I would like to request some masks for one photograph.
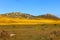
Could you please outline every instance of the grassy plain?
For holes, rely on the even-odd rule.
[[[18,19],[14,18],[15,19],[11,18],[7,18],[3,17],[5,18],[0,17],[0,31],[3,30],[5,30],[11,33],[15,33],[17,35],[14,37],[10,39],[13,40],[60,40],[60,20],[50,20],[46,19],[36,20],[31,19],[33,20],[27,19],[22,19],[16,18]]]
[[[11,33],[15,33],[17,35],[14,37],[10,39],[12,40],[60,40],[60,24],[39,24],[29,25],[31,24],[27,25],[28,24],[24,25],[19,25],[21,24],[17,25],[0,25],[0,31],[3,30],[5,30]]]
[[[0,18],[0,25],[8,25],[15,24],[13,25],[17,24],[21,24],[25,25],[25,24],[30,25],[34,24],[32,25],[37,24],[60,24],[60,20],[53,20],[45,19],[41,19],[37,20],[36,18],[36,20],[32,19],[25,19],[13,18],[7,18],[3,17],[5,18]]]

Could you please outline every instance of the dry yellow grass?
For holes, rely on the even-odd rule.
[[[0,26],[2,24],[6,25],[4,24],[60,24],[60,20],[55,20],[43,19],[37,20],[25,19],[13,18],[1,17],[0,18]]]

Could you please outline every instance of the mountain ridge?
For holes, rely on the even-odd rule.
[[[51,19],[56,20],[60,20],[60,18],[51,14],[47,13],[49,14],[45,14],[36,16],[24,13],[16,12],[9,12],[11,13],[0,14],[0,17],[5,17],[14,18],[18,18],[23,19],[21,18],[28,19],[43,19],[41,18],[46,19]]]

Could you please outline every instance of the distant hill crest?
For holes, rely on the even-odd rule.
[[[16,18],[20,18],[31,19],[42,19],[40,18],[46,19],[50,19],[59,20],[59,18],[49,13],[42,15],[36,16],[24,13],[16,12],[10,12],[12,13],[0,14],[0,17],[5,17]]]

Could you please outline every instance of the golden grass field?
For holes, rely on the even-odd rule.
[[[0,21],[0,31],[5,30],[9,32],[10,33],[15,33],[17,35],[13,37],[9,40],[60,40],[60,20],[54,20],[44,19],[36,20],[26,19],[12,18],[8,18],[4,17],[3,19],[1,16]],[[1,40],[1,37],[0,39]]]
[[[55,20],[43,19],[38,20],[30,19],[25,19],[13,18],[3,17],[5,18],[0,17],[0,25],[5,25],[10,24],[8,25],[13,24],[32,24],[30,25],[35,24],[60,24],[60,20]]]

